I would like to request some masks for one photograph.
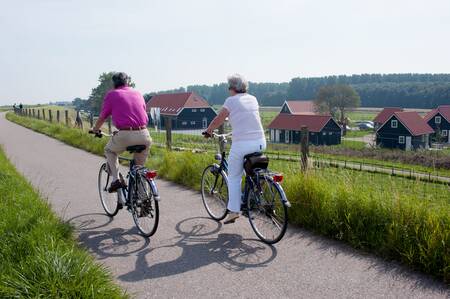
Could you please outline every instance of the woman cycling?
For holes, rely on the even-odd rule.
[[[264,150],[266,147],[266,141],[259,113],[259,106],[257,100],[254,96],[247,93],[248,87],[248,82],[240,75],[236,74],[228,77],[228,87],[230,95],[226,100],[220,112],[212,121],[206,131],[206,137],[211,136],[213,131],[223,124],[228,116],[232,129],[232,143],[230,153],[228,159],[228,192],[229,196],[228,209],[230,212],[224,224],[233,223],[239,216],[241,208],[241,183],[243,171],[243,164],[244,156],[248,154]]]

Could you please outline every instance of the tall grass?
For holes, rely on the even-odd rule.
[[[72,237],[71,228],[56,217],[48,206],[32,188],[28,182],[18,174],[0,149],[0,278],[0,298],[122,298],[126,297],[120,289],[112,281],[110,274],[101,266],[96,264],[88,253],[78,247]]]
[[[450,283],[450,191],[447,186],[434,184],[378,174],[371,174],[355,171],[330,168],[310,171],[306,174],[300,173],[298,163],[275,161],[270,164],[273,169],[284,172],[285,178],[283,185],[287,195],[292,204],[289,214],[291,223],[297,224],[327,236],[348,242],[352,246],[373,252],[381,256],[395,259],[422,271],[441,277]],[[159,168],[160,175],[168,179],[198,190],[202,171],[207,164],[212,162],[211,155],[197,154],[186,152],[168,152],[161,150],[153,150],[147,166]],[[93,152],[102,153],[103,141],[95,140],[84,133],[79,133],[81,142],[75,142],[71,136],[79,136],[70,129],[52,127],[57,126],[47,123],[43,126],[34,120],[30,121],[21,117],[8,118],[44,132],[57,132],[53,136],[70,144],[74,144]]]

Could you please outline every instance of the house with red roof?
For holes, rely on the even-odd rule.
[[[385,108],[375,117],[373,121],[374,123],[374,129],[376,130],[390,118],[395,112],[399,112],[403,111],[403,109],[398,107],[388,107],[386,108]]]
[[[146,105],[147,112],[150,115],[149,122],[151,126],[158,124],[160,128],[164,129],[166,120],[169,119],[172,121],[172,130],[183,130],[206,129],[216,115],[217,114],[204,98],[194,92],[184,92],[182,93],[175,93],[159,94],[152,96]]]
[[[436,142],[445,143],[450,143],[450,105],[443,105],[429,112],[424,118],[428,125],[433,128],[434,132],[431,136],[432,141]]]
[[[317,114],[316,111],[317,110],[315,105],[313,101],[294,100],[292,101],[285,101],[280,112],[280,113],[297,114],[303,114],[312,115]]]
[[[341,128],[333,118],[329,115],[294,114],[284,113],[280,113],[269,125],[268,127],[270,135],[270,141],[274,143],[290,143],[296,144],[300,143],[301,137],[300,131],[303,126],[307,126],[309,133],[309,143],[315,145],[333,145],[341,143]]]
[[[434,133],[433,128],[429,126],[425,120],[416,112],[405,112],[401,111],[399,112],[395,112],[376,130],[376,142],[378,146],[385,148],[396,148],[406,150],[425,148],[429,148],[430,134]]]

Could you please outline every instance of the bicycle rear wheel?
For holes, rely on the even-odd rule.
[[[227,180],[226,176],[224,172],[219,172],[217,166],[213,165],[210,165],[205,168],[202,175],[201,188],[202,200],[206,210],[210,217],[215,220],[219,221],[225,218],[228,212],[227,208],[228,200],[228,187]]]
[[[156,231],[158,226],[159,220],[159,208],[158,201],[155,200],[150,184],[146,178],[138,174],[136,177],[136,182],[133,182],[133,186],[130,186],[130,190],[131,210],[135,224],[138,229],[144,237],[149,237],[153,235]]]
[[[99,194],[101,201],[101,203],[107,215],[112,217],[116,215],[119,209],[118,200],[118,192],[113,193],[109,193],[107,189],[113,178],[109,174],[107,168],[107,163],[103,163],[100,168],[98,178],[98,186]]]
[[[256,235],[264,242],[268,244],[273,244],[279,242],[283,237],[286,231],[288,223],[288,218],[287,207],[282,201],[284,192],[281,191],[281,186],[270,179],[260,178],[259,183],[261,188],[257,195],[254,190],[249,190],[247,204],[250,224]]]

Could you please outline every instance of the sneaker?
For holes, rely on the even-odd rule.
[[[224,224],[230,224],[235,222],[239,217],[239,213],[235,212],[229,212],[228,216],[227,217],[224,222]]]
[[[115,180],[117,181],[112,182],[109,188],[108,187],[108,191],[109,193],[113,193],[115,192],[119,189],[123,187],[124,187],[124,186],[120,180]]]

